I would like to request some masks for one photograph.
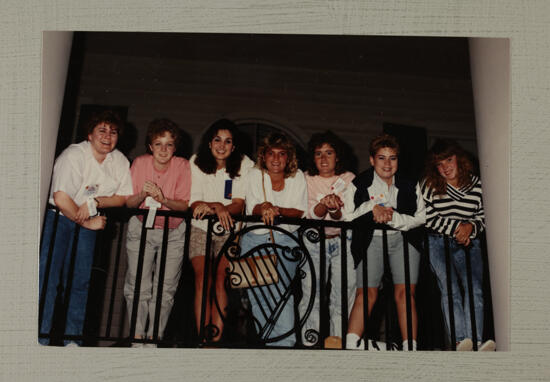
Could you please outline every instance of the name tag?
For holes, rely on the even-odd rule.
[[[225,181],[224,194],[224,198],[230,200],[232,199],[232,184],[233,180],[232,179],[228,179],[226,180]]]
[[[346,189],[346,185],[345,181],[341,178],[340,177],[332,184],[331,189],[331,193],[337,194],[342,192]]]
[[[147,196],[145,200],[145,206],[150,208],[149,209],[146,220],[146,225],[145,223],[146,228],[152,228],[153,226],[156,215],[157,209],[161,207],[161,203],[157,202],[156,200],[149,196]]]

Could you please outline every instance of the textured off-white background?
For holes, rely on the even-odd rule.
[[[287,0],[255,1],[82,1],[0,0],[0,302],[0,376],[2,381],[29,380],[128,380],[254,380],[330,380],[359,379],[403,381],[418,378],[426,380],[550,380],[550,332],[549,327],[550,257],[550,196],[548,176],[550,168],[550,1],[503,1],[381,1],[301,1],[299,5]],[[390,353],[287,351],[163,349],[53,349],[36,346],[37,296],[39,153],[39,126],[41,66],[41,33],[45,30],[88,30],[345,34],[377,34],[434,36],[509,37],[511,41],[512,100],[511,131],[511,280],[512,312],[511,351],[491,354],[463,354],[448,352]]]

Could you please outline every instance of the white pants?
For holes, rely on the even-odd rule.
[[[341,259],[342,261],[341,240],[339,236],[334,238],[327,238],[325,241],[325,261],[326,277],[328,278],[330,266],[331,284],[331,289],[329,299],[330,336],[342,336],[342,273]],[[311,329],[319,333],[320,327],[320,267],[320,243],[313,243],[305,238],[304,242],[312,259],[315,271],[316,278],[315,283],[316,294],[313,301],[313,307],[302,329],[303,344],[311,346],[318,341],[317,336],[307,332]],[[356,282],[353,260],[350,247],[351,241],[351,233],[348,233],[346,242],[347,250],[347,280],[348,318],[352,308],[355,296]],[[311,274],[308,270],[308,266],[304,265],[305,276],[302,280],[302,287],[303,295],[299,306],[300,318],[305,314],[311,297]],[[328,280],[325,280],[325,287]]]
[[[153,337],[155,312],[159,279],[163,233],[163,229],[148,229],[144,253],[143,269],[141,279],[138,308],[135,332],[135,337],[145,336],[145,328],[148,317],[149,323],[147,337]],[[185,222],[182,222],[177,228],[169,230],[163,286],[159,320],[158,337],[162,338],[165,327],[171,311],[175,294],[181,273],[185,235]],[[124,294],[126,301],[129,320],[131,320],[140,244],[142,222],[135,216],[129,220],[126,245],[128,266],[125,279]]]

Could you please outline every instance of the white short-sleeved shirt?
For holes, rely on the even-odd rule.
[[[251,159],[244,155],[241,164],[239,175],[232,180],[224,167],[213,174],[206,174],[195,164],[196,154],[190,158],[192,180],[191,181],[191,192],[190,205],[197,201],[214,202],[218,202],[227,205],[231,204],[233,198],[245,199],[245,177],[254,164]],[[206,220],[202,220],[192,219],[192,225],[206,231],[208,224]]]
[[[55,161],[49,200],[54,205],[53,194],[58,191],[63,191],[79,206],[85,202],[90,197],[111,196],[115,195],[126,196],[133,194],[132,182],[127,158],[118,149],[108,153],[102,164],[98,162],[93,155],[90,142],[84,141],[77,144],[72,144],[63,151]]]
[[[252,168],[249,172],[246,178],[246,206],[247,214],[251,215],[255,206],[266,201],[271,202],[273,205],[284,208],[294,208],[306,212],[308,208],[307,187],[305,177],[301,170],[297,170],[296,174],[292,177],[285,178],[285,182],[283,190],[276,192],[272,190],[271,178],[265,171],[263,177],[266,195],[265,200],[262,187],[262,171],[257,168]],[[293,225],[281,224],[281,228],[290,232],[293,232],[300,227]],[[258,234],[264,234],[269,232],[267,229],[265,230],[254,230],[253,233]]]

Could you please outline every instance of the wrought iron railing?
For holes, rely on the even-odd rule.
[[[234,220],[248,223],[242,228],[226,233],[214,217],[208,218],[205,253],[210,253],[213,235],[228,235],[222,248],[214,257],[205,256],[201,318],[198,332],[194,320],[192,291],[194,277],[189,260],[190,230],[186,229],[181,280],[169,323],[162,339],[158,335],[164,273],[165,269],[169,218],[182,217],[188,229],[191,225],[192,218],[189,212],[157,211],[157,216],[165,216],[163,245],[156,258],[160,263],[155,315],[149,318],[153,331],[153,339],[135,339],[136,319],[143,265],[143,254],[148,230],[142,225],[132,311],[129,318],[121,289],[124,282],[126,225],[131,216],[147,214],[148,210],[116,208],[101,211],[107,215],[107,227],[98,234],[84,332],[83,336],[68,336],[64,334],[64,316],[67,306],[78,235],[78,227],[75,233],[65,300],[58,299],[54,326],[50,333],[39,333],[39,338],[50,338],[50,344],[59,345],[64,340],[81,340],[87,346],[128,346],[132,343],[151,343],[164,347],[261,347],[273,345],[290,338],[292,343],[284,345],[296,348],[321,349],[325,347],[324,340],[330,335],[329,326],[329,288],[337,287],[326,282],[329,271],[326,266],[325,227],[340,228],[341,268],[341,326],[334,335],[340,336],[345,350],[349,314],[347,281],[354,276],[355,270],[347,266],[347,257],[351,256],[347,242],[354,223],[278,217],[272,227],[263,226],[258,216],[236,216]],[[454,348],[456,339],[453,318],[451,293],[449,293],[450,338],[446,338],[441,311],[438,288],[428,267],[427,235],[422,256],[416,294],[418,317],[418,348],[424,350]],[[386,226],[375,226],[384,230],[384,272],[380,296],[371,316],[367,316],[368,294],[364,293],[364,339],[371,338],[386,340],[388,348],[401,337],[396,322],[392,279],[388,263]],[[477,350],[477,339],[494,337],[486,248],[483,243],[484,266],[485,333],[475,333],[474,295],[470,296],[474,350]],[[287,245],[267,242],[243,252],[238,238],[265,228],[271,228]],[[290,300],[294,324],[290,330],[274,334],[274,329],[284,307]],[[213,286],[220,266],[225,266],[224,281],[228,302],[225,310],[220,303]],[[407,306],[407,332],[412,333],[408,248],[404,244]],[[216,307],[223,321],[223,329],[205,320],[207,300]],[[312,243],[320,248],[319,264],[314,264],[307,247]],[[303,328],[310,314],[319,315],[319,328]],[[42,319],[44,293],[42,289],[39,300],[39,323]],[[319,311],[313,311],[314,300],[318,289],[320,297]],[[279,226],[283,223],[298,227],[294,232],[288,232]],[[363,285],[367,285],[367,262],[363,261]],[[467,260],[469,291],[472,295],[471,278],[471,265]],[[302,303],[307,309],[300,311],[298,306],[305,294],[309,300]],[[223,330],[222,340],[218,342],[211,341]],[[49,264],[44,275],[44,289],[47,284]],[[447,272],[451,272],[447,244]],[[257,287],[238,288],[243,283]],[[52,256],[53,243],[49,248],[48,259]],[[252,314],[251,304],[256,307],[256,315]],[[260,299],[265,303],[257,308]],[[259,273],[254,273],[253,268],[260,269]]]

